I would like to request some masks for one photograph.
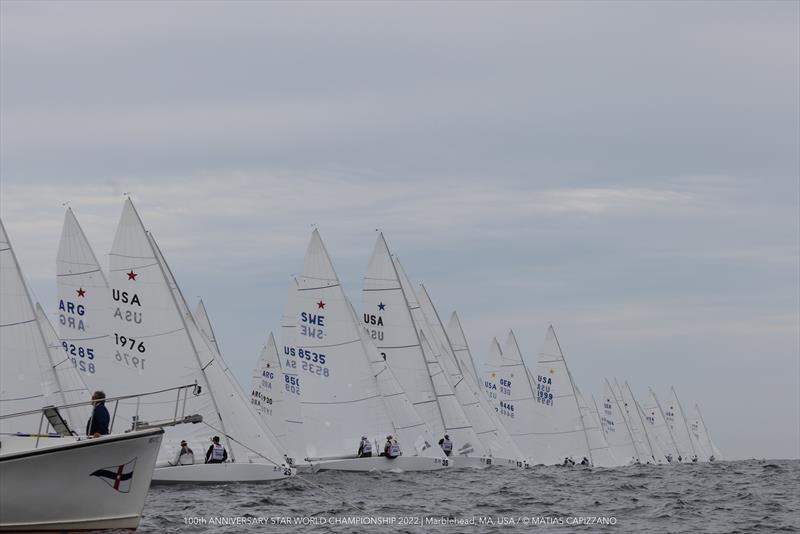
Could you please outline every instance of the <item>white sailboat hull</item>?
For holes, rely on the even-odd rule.
[[[236,483],[258,483],[285,479],[295,475],[295,470],[269,464],[253,463],[235,463],[228,462],[217,464],[198,464],[158,467],[154,471],[153,484],[213,484]]]
[[[102,529],[137,529],[163,435],[162,428],[81,440],[71,438],[41,439],[37,448],[35,444],[36,437],[3,436],[0,458],[0,501],[3,505],[0,520],[0,531],[72,531]]]
[[[486,457],[458,456],[452,456],[448,458],[451,468],[461,469],[461,468],[484,469],[490,467],[493,463],[493,459]]]
[[[380,456],[365,458],[356,458],[329,460],[325,460],[314,464],[321,471],[327,470],[346,471],[362,471],[366,472],[383,471],[428,471],[439,470],[447,468],[442,459],[433,457],[413,456],[402,456],[392,459]]]
[[[527,461],[518,460],[510,458],[501,458],[494,456],[491,459],[491,465],[496,467],[500,467],[520,469],[529,468],[530,466]]]

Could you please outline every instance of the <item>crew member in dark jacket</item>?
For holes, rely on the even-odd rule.
[[[206,456],[205,463],[222,463],[226,461],[228,457],[227,451],[220,443],[220,439],[217,435],[212,438],[212,444],[207,451]]]
[[[109,434],[109,428],[110,418],[109,413],[105,405],[105,400],[106,396],[104,392],[98,390],[93,393],[92,398],[93,411],[91,417],[87,423],[87,427],[86,432],[87,436],[96,437]]]

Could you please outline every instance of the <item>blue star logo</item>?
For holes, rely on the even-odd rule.
[[[385,309],[385,304],[381,302],[378,305],[379,312],[380,311],[384,311]]]

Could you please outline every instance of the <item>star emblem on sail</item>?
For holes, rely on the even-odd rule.
[[[91,473],[90,476],[95,476],[99,478],[115,490],[124,493],[128,493],[131,487],[136,458],[124,464],[102,468]]]

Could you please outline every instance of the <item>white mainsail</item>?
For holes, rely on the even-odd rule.
[[[640,409],[647,433],[650,438],[654,451],[659,451],[667,462],[671,462],[677,458],[677,450],[668,428],[667,424],[654,393],[650,388],[647,397],[642,404],[641,402]]]
[[[592,461],[592,457],[587,433],[575,391],[574,383],[553,327],[549,325],[539,356],[535,373],[529,373],[532,388],[535,388],[535,419],[537,461],[547,464],[560,464],[568,457],[578,462],[585,457]],[[524,362],[516,338],[511,331],[502,357],[510,360]]]
[[[175,278],[153,236],[148,232],[148,237],[174,297],[179,310],[183,317],[191,343],[200,361],[207,362],[202,369],[210,389],[220,420],[220,426],[212,429],[223,432],[234,450],[230,452],[233,459],[240,462],[281,465],[285,456],[277,439],[268,428],[264,425],[247,399],[224,359],[218,351],[216,342],[212,343],[203,332],[192,314]],[[201,313],[205,320],[206,329],[213,335],[213,330],[201,300]]]
[[[690,432],[691,436],[697,456],[698,461],[706,463],[713,454],[706,436],[703,429],[700,419],[695,410],[694,416],[689,420],[690,426]]]
[[[623,414],[623,410],[608,380],[605,378],[601,417],[603,427],[606,433],[606,439],[618,461],[624,465],[639,461],[639,455],[636,449],[631,431]]]
[[[686,419],[674,388],[672,386],[670,399],[664,411],[665,419],[675,441],[678,453],[678,461],[683,462],[689,462],[696,454]]]
[[[489,355],[484,367],[484,378],[483,383],[487,397],[493,405],[502,423],[523,454],[533,462],[539,464],[546,462],[539,456],[536,420],[536,394],[525,365],[521,358],[511,357],[507,358],[501,349],[496,338],[492,338]],[[513,332],[509,332],[509,338],[506,345],[507,350],[515,351],[516,342],[513,338]]]
[[[270,332],[268,339],[261,352],[252,374],[251,403],[268,428],[272,431],[285,450],[290,451],[285,409],[284,392],[285,379],[280,366],[280,358],[273,334]]]
[[[281,347],[278,351],[279,361],[282,374],[286,424],[287,428],[287,447],[289,456],[297,462],[302,461],[308,456],[306,450],[303,419],[300,402],[301,398],[300,376],[296,364],[293,368],[289,359],[291,348],[297,346],[297,319],[299,311],[300,294],[297,289],[297,281],[292,277],[288,287],[286,302],[282,311],[281,324]]]
[[[465,375],[474,380],[480,391],[483,387],[482,381],[477,371],[477,367],[468,344],[466,337],[459,318],[456,311],[453,311],[449,320],[446,331],[450,340],[454,354],[461,367],[466,370]]]
[[[202,299],[200,299],[196,307],[193,315],[197,325],[210,344],[217,354],[222,355],[205,305]]]
[[[709,452],[710,452],[709,461],[719,461],[723,460],[722,454],[712,439],[709,431],[706,425],[701,411],[699,405],[695,404],[695,410],[699,421],[701,434]]]
[[[76,364],[66,352],[53,327],[40,304],[36,302],[35,311],[46,343],[48,347],[49,363],[49,368],[43,369],[42,379],[48,384],[47,389],[53,392],[60,405],[76,404],[86,402],[91,395],[77,369]],[[67,413],[66,418],[77,426],[72,429],[80,434],[84,429],[77,425],[88,420],[91,416],[91,408],[86,405],[65,410]]]
[[[183,426],[167,429],[157,465],[166,466],[174,460],[180,441],[184,439],[191,445],[201,449],[213,434],[220,435],[232,459],[257,463],[280,464],[283,458],[276,445],[268,439],[249,407],[226,375],[223,362],[215,360],[215,352],[206,341],[196,324],[180,291],[154,240],[147,233],[131,201],[126,199],[110,255],[109,283],[112,294],[112,325],[111,342],[116,344],[115,356],[116,386],[121,394],[164,389],[195,383],[201,388],[199,395],[190,395],[186,400],[186,412],[203,415],[203,424]],[[173,417],[176,398],[170,393],[140,405],[121,403],[116,417],[130,422],[137,410],[140,420],[152,422]]]
[[[483,393],[483,388],[478,389],[477,384],[469,375],[470,371],[459,363],[450,339],[446,332],[434,305],[424,285],[421,285],[419,302],[426,320],[441,347],[442,362],[449,375],[455,394],[476,434],[483,444],[485,449],[492,455],[496,463],[516,465],[522,465],[524,456],[500,421],[495,410]]]
[[[417,455],[440,459],[445,458],[440,448],[436,446],[429,427],[416,410],[389,366],[373,343],[366,328],[361,328],[359,332],[364,350],[369,359],[371,368],[377,382],[378,389],[382,396],[385,407],[393,423],[396,435],[402,443],[412,443]],[[358,317],[351,303],[350,307],[354,322],[358,323]]]
[[[72,358],[86,385],[92,390],[104,390],[113,397],[117,394],[117,382],[121,377],[115,357],[114,345],[109,336],[111,328],[111,295],[106,277],[86,237],[71,208],[67,208],[65,215],[56,262],[57,271],[59,332],[63,347]]]
[[[46,337],[24,280],[23,275],[2,221],[0,219],[0,369],[0,416],[40,409],[45,406],[63,404],[62,388],[59,383],[60,375],[68,372],[69,367],[62,364],[64,358],[59,359],[49,349]],[[37,414],[0,420],[0,434],[26,433],[37,433],[40,429],[41,415]],[[84,421],[79,420],[79,414],[68,409],[63,415],[74,431],[82,433]],[[54,372],[54,365],[61,367],[60,373]],[[47,432],[46,420],[40,431]]]
[[[307,458],[322,460],[354,455],[362,435],[374,440],[381,440],[383,436],[394,434],[394,427],[386,411],[361,340],[358,326],[354,321],[347,300],[318,231],[314,229],[305,258],[302,274],[297,277],[297,305],[294,310],[296,329],[294,345],[284,347],[283,366],[285,371],[297,371]]]
[[[382,234],[379,234],[364,280],[363,297],[363,324],[369,336],[374,342],[417,411],[430,428],[434,437],[440,438],[446,434],[450,435],[454,446],[454,456],[485,457],[484,448],[468,420],[437,357],[437,348],[430,343],[428,338],[434,338],[431,332],[427,337],[424,331],[428,328],[418,304],[411,285],[399,264],[392,258]]]
[[[596,467],[612,467],[620,465],[613,453],[606,439],[596,408],[588,404],[578,387],[576,385],[575,392],[578,403],[583,419],[590,450],[592,465]]]
[[[619,387],[622,395],[621,399],[631,432],[634,437],[635,443],[639,452],[639,458],[642,463],[663,463],[667,460],[650,437],[639,404],[634,395],[627,381],[625,381],[623,385]]]

